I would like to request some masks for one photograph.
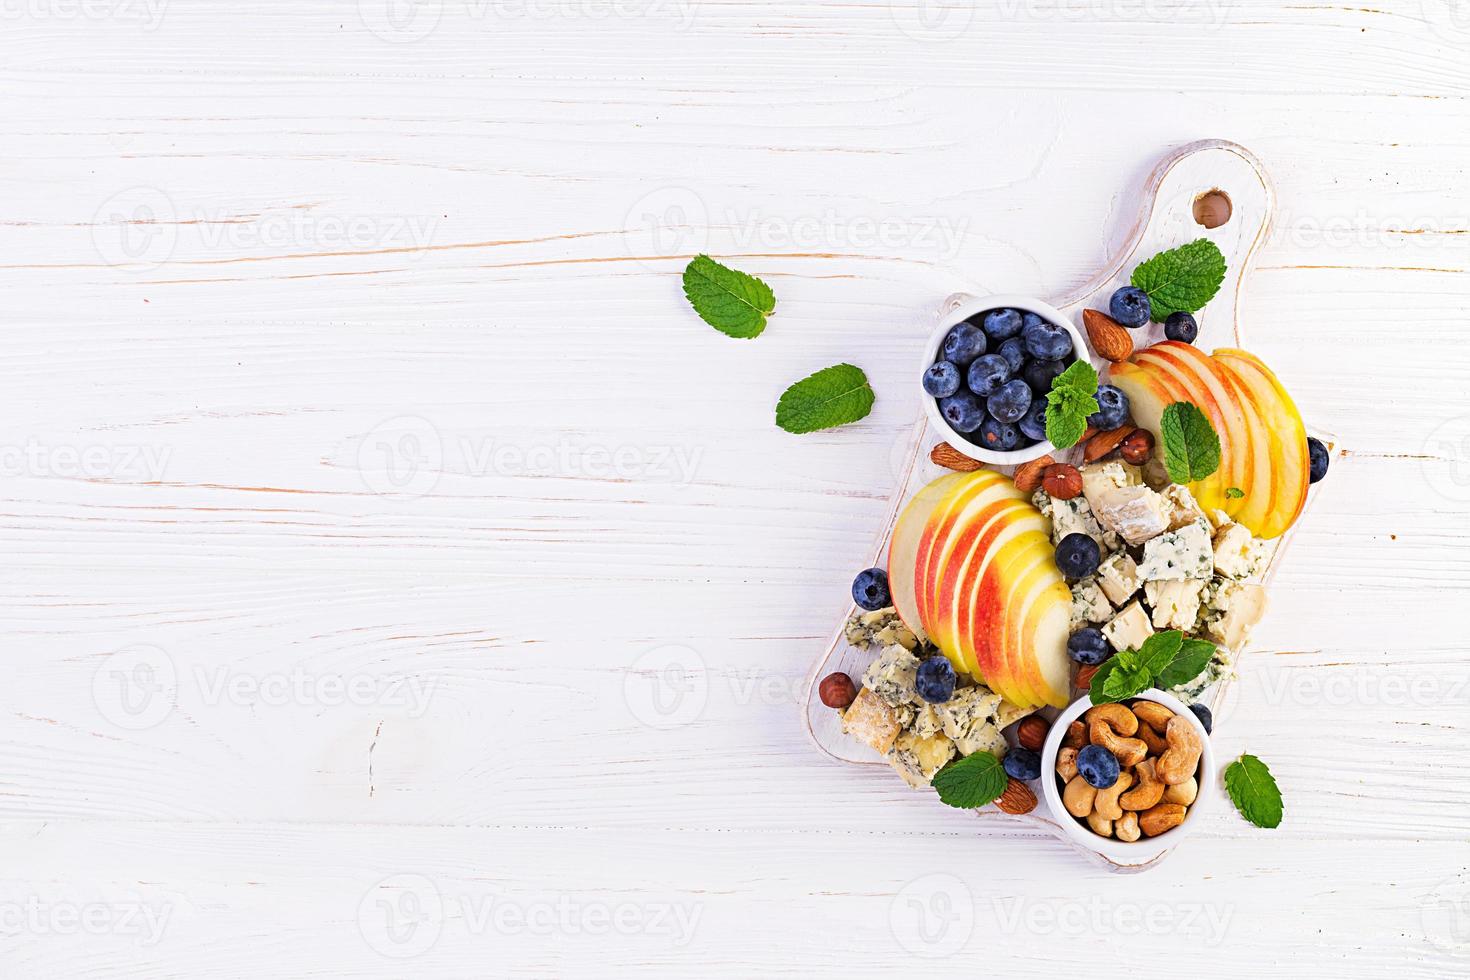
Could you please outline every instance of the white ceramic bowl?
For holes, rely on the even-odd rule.
[[[1012,308],[1034,313],[1066,329],[1072,338],[1075,356],[1081,360],[1090,360],[1083,336],[1058,310],[1039,300],[1019,294],[997,294],[971,299],[954,310],[931,336],[925,350],[925,359],[920,369],[920,376],[935,361],[945,337],[954,326],[974,315],[995,308]],[[1007,452],[994,451],[972,441],[952,428],[939,411],[937,400],[920,388],[920,392],[926,413],[931,423],[951,445],[972,458],[995,465],[1016,465],[1027,462],[1054,451],[1055,447],[1046,440],[1028,448]]]
[[[1200,814],[1213,804],[1216,793],[1214,759],[1209,735],[1194,712],[1176,698],[1160,690],[1151,689],[1130,700],[1146,700],[1160,703],[1190,723],[1202,741],[1203,749],[1196,778],[1199,786],[1196,801],[1190,807],[1182,824],[1156,837],[1143,837],[1131,843],[1097,835],[1084,822],[1071,817],[1063,804],[1055,770],[1055,761],[1069,724],[1093,705],[1085,695],[1060,714],[1051,727],[1041,753],[1042,789],[1053,816],[1071,840],[1080,846],[1122,863],[1133,864],[1149,852],[1160,852],[1176,846],[1198,823]]]

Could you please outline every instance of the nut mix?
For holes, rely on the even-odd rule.
[[[1202,740],[1190,721],[1155,702],[1140,700],[1130,706],[1120,703],[1096,705],[1070,724],[1065,746],[1059,750],[1055,764],[1065,810],[1101,836],[1132,842],[1144,837],[1156,837],[1183,823],[1198,793],[1197,772],[1203,750]],[[1107,765],[1095,764],[1100,757]]]

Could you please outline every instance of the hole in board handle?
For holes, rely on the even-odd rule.
[[[1217,188],[1198,195],[1193,203],[1193,216],[1196,223],[1208,229],[1214,229],[1228,222],[1232,215],[1232,204],[1228,194]]]

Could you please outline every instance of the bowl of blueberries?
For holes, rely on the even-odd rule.
[[[1024,295],[1003,294],[973,299],[962,305],[931,337],[926,349],[922,380],[926,411],[932,423],[953,447],[979,461],[997,465],[1014,465],[1030,461],[1054,450],[1045,433],[1045,408],[1053,380],[1078,359],[1087,359],[1087,349],[1081,334],[1053,307]]]

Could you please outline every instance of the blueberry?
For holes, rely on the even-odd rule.
[[[989,311],[985,313],[982,319],[983,332],[993,341],[999,341],[1013,337],[1020,333],[1022,328],[1022,316],[1018,310],[1001,308]]]
[[[1026,781],[1039,779],[1041,771],[1040,755],[1035,751],[1020,747],[1008,749],[1003,761],[1003,768],[1007,775],[1014,779]]]
[[[1033,398],[1031,390],[1022,379],[1013,379],[1005,383],[1000,389],[990,396],[987,402],[987,409],[990,415],[1001,422],[1012,423],[1018,422],[1030,408]]]
[[[1040,398],[1033,398],[1030,408],[1017,424],[1023,435],[1038,442],[1046,440],[1045,423],[1046,400]]]
[[[855,578],[852,585],[852,596],[855,603],[865,610],[874,611],[882,609],[892,604],[888,576],[884,569],[875,567],[863,570]]]
[[[956,674],[950,662],[944,656],[936,656],[923,661],[917,669],[915,684],[915,688],[920,697],[929,703],[943,703],[951,700],[956,684]]]
[[[1165,321],[1164,330],[1167,339],[1192,344],[1198,335],[1198,326],[1196,320],[1189,312],[1177,311],[1168,315]]]
[[[1110,300],[1109,309],[1111,317],[1127,328],[1138,328],[1149,322],[1151,311],[1149,296],[1143,290],[1133,286],[1125,286],[1114,292]]]
[[[1109,645],[1099,629],[1088,627],[1076,631],[1068,638],[1068,652],[1071,659],[1080,664],[1090,666],[1102,663],[1109,655]]]
[[[1126,394],[1113,385],[1103,385],[1098,388],[1095,396],[1099,405],[1099,411],[1088,416],[1087,424],[1101,431],[1116,429],[1124,424],[1129,416],[1130,406]]]
[[[1097,789],[1105,789],[1114,785],[1119,777],[1120,765],[1115,755],[1101,745],[1094,744],[1083,747],[1077,754],[1076,761],[1077,770],[1087,783]]]
[[[1065,370],[1066,362],[1057,360],[1035,360],[1026,365],[1023,369],[1021,375],[1033,392],[1044,399],[1045,395],[1050,392],[1053,380]]]
[[[1316,483],[1322,480],[1327,473],[1330,460],[1328,452],[1324,444],[1314,437],[1307,437],[1310,465],[1309,483]]]
[[[922,380],[922,386],[929,395],[936,397],[946,397],[955,393],[959,388],[962,378],[960,371],[953,363],[946,360],[938,360],[925,371]]]
[[[970,390],[981,397],[987,397],[995,393],[1012,375],[1011,369],[1004,357],[999,354],[986,354],[970,364],[967,375],[967,383]]]
[[[1101,558],[1099,545],[1090,535],[1080,532],[1073,532],[1062,538],[1055,548],[1055,561],[1062,573],[1069,578],[1078,579],[1091,575],[1097,570]]]
[[[1005,359],[1010,368],[1013,376],[1020,372],[1028,359],[1026,352],[1024,340],[1019,337],[1013,337],[1004,341],[999,347],[998,354]]]
[[[1199,703],[1190,705],[1190,709],[1197,717],[1208,734],[1212,734],[1213,720],[1212,711],[1206,705]]]
[[[938,400],[940,412],[947,422],[959,433],[970,433],[977,429],[987,416],[984,405],[976,396],[967,391],[960,391],[954,395]]]
[[[1012,424],[995,419],[987,413],[980,427],[981,442],[986,448],[1000,452],[1012,451],[1019,447],[1021,438],[1019,430]]]
[[[1028,353],[1039,360],[1046,361],[1060,361],[1073,351],[1074,347],[1071,335],[1061,326],[1038,318],[1037,322],[1026,328],[1023,335]]]
[[[941,350],[943,358],[961,367],[966,366],[976,358],[985,353],[987,345],[984,334],[971,323],[962,322],[951,329],[944,339]]]

